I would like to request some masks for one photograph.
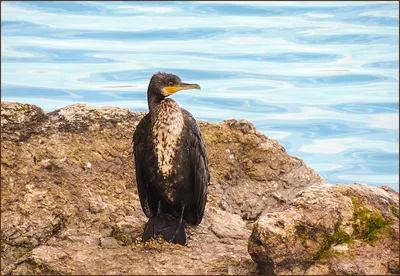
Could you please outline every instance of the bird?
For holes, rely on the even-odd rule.
[[[177,102],[168,97],[181,90],[200,89],[198,84],[183,83],[179,76],[169,73],[158,72],[151,77],[147,92],[147,99],[149,111],[140,121],[133,134],[133,147],[138,193],[142,210],[149,219],[142,236],[144,242],[151,238],[155,238],[160,235],[169,242],[186,245],[187,239],[184,227],[186,223],[193,225],[199,225],[203,219],[207,196],[207,192],[210,179],[209,164],[207,157],[204,139],[197,123],[191,113],[179,106]]]

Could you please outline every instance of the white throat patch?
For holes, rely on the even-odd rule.
[[[155,148],[158,161],[158,168],[164,177],[166,177],[170,175],[172,171],[173,161],[177,144],[179,141],[184,124],[184,120],[182,112],[177,103],[171,99],[164,99],[157,107],[155,111],[156,116],[154,119],[153,131],[152,135],[155,143]]]

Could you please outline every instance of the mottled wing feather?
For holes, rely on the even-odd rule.
[[[144,163],[144,159],[146,155],[147,130],[146,126],[148,125],[148,116],[146,115],[140,122],[137,127],[135,131],[133,136],[133,140],[134,146],[133,146],[135,162],[136,177],[137,185],[138,192],[142,209],[148,218],[152,216],[152,211],[149,204],[149,200],[148,196],[149,196],[147,188],[147,184],[145,180],[147,178],[143,175],[144,173],[143,169]]]
[[[202,220],[204,213],[205,206],[207,198],[207,191],[208,185],[210,178],[208,162],[205,147],[204,140],[202,136],[201,132],[195,120],[189,112],[185,110],[183,110],[188,123],[188,132],[190,143],[190,166],[193,184],[193,188],[195,204],[196,220],[195,224],[199,224]]]

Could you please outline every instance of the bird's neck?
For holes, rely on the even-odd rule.
[[[149,109],[150,112],[154,110],[160,103],[164,98],[158,93],[154,93],[149,89],[147,92],[148,105]]]

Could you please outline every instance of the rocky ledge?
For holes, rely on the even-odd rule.
[[[1,102],[1,210],[1,274],[265,274],[399,274],[399,229],[398,224],[399,194],[388,187],[370,187],[366,185],[329,185],[300,159],[288,155],[280,144],[257,131],[251,123],[243,120],[229,120],[218,123],[198,122],[205,138],[211,173],[208,201],[203,222],[198,227],[187,226],[188,246],[172,245],[157,239],[143,244],[140,239],[146,219],[140,208],[135,182],[132,146],[132,133],[144,114],[114,107],[95,108],[80,104],[73,105],[48,113],[37,106],[17,103]]]

